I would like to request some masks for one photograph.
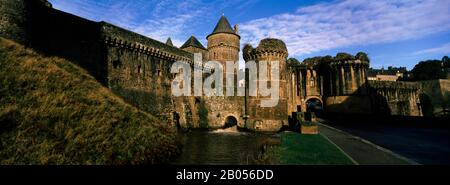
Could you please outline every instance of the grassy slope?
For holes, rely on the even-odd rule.
[[[175,130],[156,118],[127,104],[100,84],[84,70],[65,60],[53,57],[45,58],[6,39],[0,38],[0,164],[126,164],[157,163],[162,162],[177,151],[175,143]]]
[[[322,136],[320,135],[305,135],[297,133],[291,132],[283,133],[281,137],[282,142],[280,146],[276,146],[269,149],[268,153],[275,158],[276,162],[280,164],[290,164],[313,165],[319,164],[328,165],[337,164],[350,165],[354,163],[347,157],[337,148]]]

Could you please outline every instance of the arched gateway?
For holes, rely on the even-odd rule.
[[[236,118],[233,116],[228,116],[227,118],[226,116],[225,123],[224,127],[227,128],[231,127],[236,126],[238,122]]]

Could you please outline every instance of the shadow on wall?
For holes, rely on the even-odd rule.
[[[381,94],[376,88],[372,87],[370,87],[368,83],[363,84],[366,86],[369,86],[367,92],[368,93],[370,98],[370,102],[371,110],[372,110],[371,114],[378,115],[392,115],[392,111],[387,99],[385,95]]]
[[[85,69],[101,83],[105,85],[107,81],[106,46],[101,42],[101,24],[66,13],[61,11],[44,6],[38,3],[39,4],[33,4],[27,16],[27,27],[26,31],[28,36],[28,45],[34,49],[46,55],[56,56],[67,59],[75,63]],[[39,1],[29,1],[32,3],[36,3]]]
[[[199,98],[195,98],[195,105],[197,108],[199,119],[199,127],[202,128],[207,128],[209,127],[208,118],[208,110],[203,99]]]
[[[323,105],[321,101],[319,99],[315,98],[311,98],[306,101],[306,104],[307,108],[306,112],[314,112],[317,117],[321,117],[323,114]],[[301,109],[300,107],[299,109]],[[299,112],[301,112],[300,110]]]
[[[386,99],[387,98],[370,88],[365,88],[369,85],[366,82],[351,94],[344,95],[340,96],[332,96],[324,97],[324,114],[366,114],[376,114],[391,115],[391,110]],[[370,90],[370,96],[368,94]]]
[[[325,97],[325,113],[359,114],[366,115],[387,115],[410,116],[419,116],[428,111],[427,115],[432,115],[433,109],[430,99],[427,95],[423,94],[418,95],[419,101],[415,98],[414,94],[417,90],[416,84],[374,82],[372,83],[365,83],[353,93],[343,96],[333,96]],[[415,102],[422,102],[420,104]]]
[[[443,100],[441,104],[442,108],[442,112],[438,113],[441,115],[446,117],[450,117],[450,92],[448,91],[446,91],[443,96],[444,102]]]
[[[420,104],[420,108],[423,114],[423,116],[428,117],[433,117],[434,110],[434,106],[432,104],[431,98],[427,95],[423,93],[419,95]]]

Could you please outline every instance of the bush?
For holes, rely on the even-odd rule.
[[[353,60],[356,58],[352,55],[347,53],[337,53],[336,57],[334,59],[337,61],[342,61]]]

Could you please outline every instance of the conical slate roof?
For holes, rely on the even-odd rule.
[[[203,49],[207,50],[206,49],[198,40],[198,39],[193,36],[191,36],[180,48],[182,49],[190,46],[199,48]]]
[[[216,33],[234,33],[234,31],[229,22],[226,18],[226,17],[222,15],[215,28],[214,29],[213,34]]]
[[[166,42],[166,45],[173,46],[174,46],[170,37],[169,37]]]
[[[213,31],[208,37],[211,35],[219,33],[228,33],[237,35],[234,30],[231,26],[229,22],[224,15],[222,15],[218,22]]]

